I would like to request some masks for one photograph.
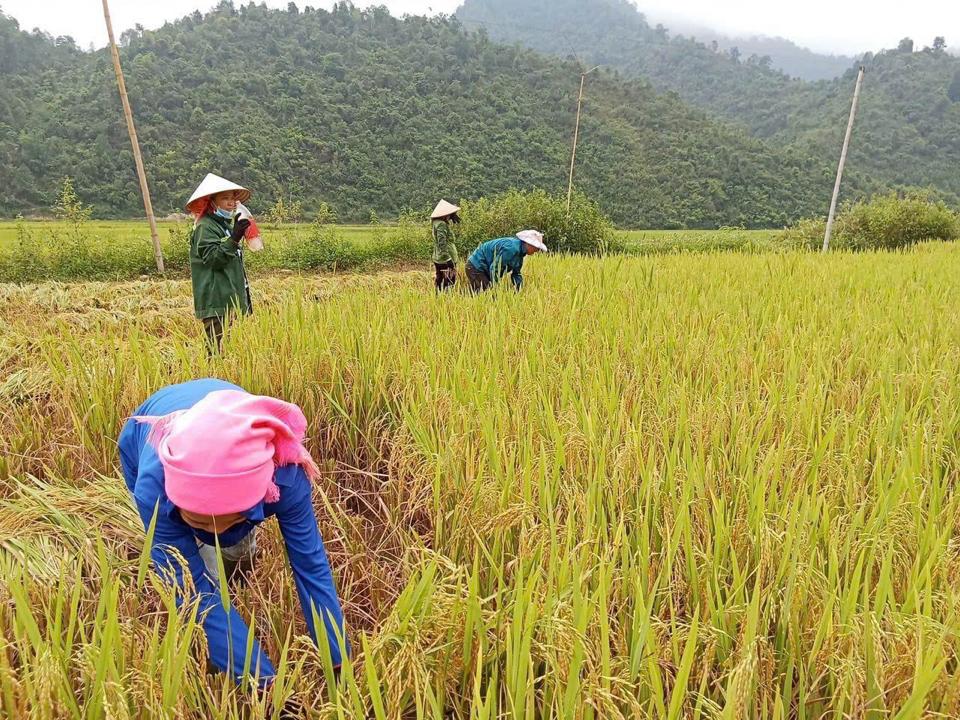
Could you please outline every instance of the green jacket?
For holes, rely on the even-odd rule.
[[[250,313],[252,308],[240,245],[230,238],[231,222],[208,213],[200,219],[194,229],[190,245],[190,266],[196,318],[203,319],[217,316],[223,317],[229,312]]]
[[[433,243],[433,262],[437,264],[443,264],[451,262],[455,264],[458,262],[457,248],[454,242],[455,239],[453,231],[449,223],[443,220],[434,220],[432,224]]]

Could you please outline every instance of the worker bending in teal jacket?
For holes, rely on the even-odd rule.
[[[513,236],[486,241],[476,248],[468,258],[465,267],[470,289],[475,292],[486,290],[500,281],[505,274],[509,271],[515,289],[520,290],[523,284],[522,269],[524,258],[528,255],[547,250],[542,233],[535,230],[524,230]]]

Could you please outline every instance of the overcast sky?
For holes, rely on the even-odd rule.
[[[756,34],[781,35],[817,51],[847,53],[893,47],[904,36],[911,36],[919,47],[930,44],[935,36],[942,34],[953,49],[960,47],[960,0],[849,0],[842,2],[834,0],[637,0],[637,4],[655,20],[661,20],[669,27],[668,17],[678,17],[731,34]],[[71,35],[84,49],[91,43],[98,48],[106,44],[101,0],[0,0],[0,9],[17,19],[24,30],[38,27],[54,35]],[[216,0],[163,0],[157,3],[138,0],[109,0],[116,35],[138,23],[152,29],[197,9],[206,10],[215,5]],[[454,12],[461,0],[356,0],[355,5],[384,4],[396,15],[406,13],[429,14]],[[298,6],[331,7],[332,0],[299,0]],[[266,0],[269,6],[286,7],[288,0]]]

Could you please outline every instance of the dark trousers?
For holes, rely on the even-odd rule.
[[[224,320],[220,315],[202,319],[206,336],[208,353],[211,356],[220,354],[222,347],[222,340],[224,332]]]
[[[466,262],[465,268],[467,277],[471,291],[476,292],[484,291],[490,288],[492,283],[490,277],[485,273],[477,269],[470,262]]]
[[[437,291],[441,292],[455,286],[457,279],[457,275],[455,265],[452,261],[445,263],[434,263],[436,275],[435,278],[435,286]]]

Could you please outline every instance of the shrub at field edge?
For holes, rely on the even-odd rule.
[[[868,201],[861,201],[842,210],[836,219],[832,242],[833,248],[851,250],[893,250],[911,246],[919,242],[931,240],[954,240],[960,237],[960,217],[940,201],[935,202],[916,194],[901,197],[894,193],[876,196]],[[812,249],[819,249],[822,245],[826,224],[824,219],[806,219],[787,229],[785,235],[788,241]]]

